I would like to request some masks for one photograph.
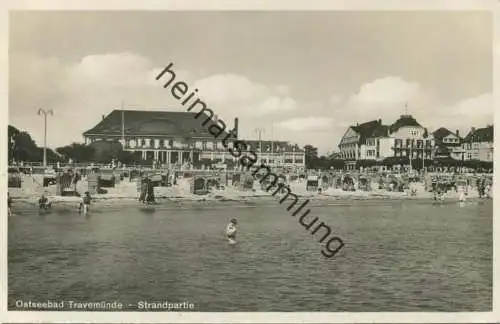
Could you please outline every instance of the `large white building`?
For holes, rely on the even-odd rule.
[[[181,164],[188,162],[199,164],[223,163],[231,161],[235,164],[238,160],[227,150],[233,147],[234,137],[227,141],[227,149],[223,141],[230,129],[216,138],[208,131],[208,123],[204,128],[200,123],[205,118],[195,119],[196,113],[188,112],[120,110],[113,110],[109,115],[103,116],[102,120],[92,128],[83,134],[86,144],[102,141],[117,141],[121,143],[124,150],[134,153],[140,159],[147,161],[156,161],[164,165]],[[305,167],[305,153],[303,149],[284,141],[250,141],[239,139],[247,144],[247,149],[256,153],[261,161],[272,166],[295,167]],[[232,131],[238,137],[238,118],[235,118]]]
[[[390,126],[383,125],[380,119],[348,127],[339,144],[340,153],[342,158],[346,159],[346,165],[348,169],[355,169],[357,161],[366,160],[378,161],[383,163],[387,158],[399,158],[403,164],[411,165],[413,159],[432,159],[435,144],[432,136],[428,134],[427,129],[422,126],[410,115],[403,115],[395,122]]]

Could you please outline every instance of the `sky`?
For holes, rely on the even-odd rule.
[[[37,115],[38,108],[53,109],[54,115],[48,118],[47,146],[54,148],[83,140],[82,133],[91,128],[114,109],[186,111],[155,76],[171,62],[179,81],[185,81],[228,125],[232,127],[234,117],[239,117],[240,136],[245,139],[257,139],[257,128],[264,129],[262,139],[284,140],[303,145],[310,144],[319,148],[320,154],[335,151],[348,126],[376,119],[391,125],[405,110],[431,131],[443,127],[466,134],[471,129],[493,124],[493,45],[492,16],[489,12],[341,11],[247,11],[236,12],[210,11],[138,11],[34,12],[25,11],[10,13],[9,64],[9,124],[29,132],[39,145],[43,145],[43,118]]]

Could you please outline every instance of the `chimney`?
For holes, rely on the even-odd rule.
[[[102,118],[103,121],[105,119],[105,115],[103,113]]]
[[[217,123],[218,119],[218,115],[216,113],[213,117],[213,121]]]
[[[471,133],[474,133],[476,129],[475,127],[471,127]]]
[[[239,121],[237,117],[234,120],[234,133],[237,138],[238,136],[238,121]]]
[[[456,131],[456,136],[459,137],[460,135],[460,133],[458,129]]]
[[[378,119],[378,122],[381,126],[382,124],[382,119]]]

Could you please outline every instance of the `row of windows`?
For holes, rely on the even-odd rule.
[[[403,157],[410,156],[410,154],[406,154],[408,153],[405,151],[399,151],[394,154],[394,156],[399,157]],[[415,151],[413,153],[412,151],[411,157],[414,158],[421,158],[423,153]],[[429,159],[431,158],[431,154],[430,153],[426,153],[425,155],[425,159]]]
[[[424,140],[406,139],[403,143],[403,139],[395,139],[395,147],[402,147],[404,142],[405,144],[405,146],[408,147],[412,146],[413,147],[422,148],[425,142],[425,147],[431,147],[432,145],[432,140]]]
[[[445,137],[444,139],[443,137],[443,143],[459,143],[459,139],[457,138],[449,138]]]
[[[145,138],[141,139],[129,139],[125,141],[125,146],[128,148],[170,148],[185,149],[193,147],[197,149],[205,150],[220,149],[220,150],[227,149],[221,141],[195,141],[194,144],[170,139],[156,139]],[[288,154],[287,153],[293,154],[296,150],[282,147],[278,147],[272,152]],[[246,142],[248,152],[249,151],[260,152],[260,145],[253,147]],[[271,153],[271,147],[263,147],[262,152],[267,152]],[[232,142],[227,142],[227,148],[232,148],[234,147]],[[92,141],[106,140],[99,138],[93,138]],[[239,148],[243,148],[242,144]]]

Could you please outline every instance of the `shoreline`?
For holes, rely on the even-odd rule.
[[[408,201],[434,201],[433,194],[429,193],[411,196],[403,192],[381,193],[375,193],[355,192],[351,194],[346,192],[346,194],[332,195],[318,194],[304,195],[297,195],[298,199],[307,198],[313,203],[323,203],[343,201]],[[221,195],[166,196],[160,195],[155,197],[155,203],[148,206],[163,205],[166,203],[173,202],[206,203],[228,203],[235,202],[246,203],[273,202],[279,205],[279,198],[263,194],[261,195],[254,195],[230,197]],[[138,197],[109,195],[93,195],[93,203],[98,205],[110,203],[145,206],[149,204],[143,204],[138,201]],[[47,198],[54,204],[58,205],[73,204],[80,201],[80,197],[71,197],[47,195]],[[37,204],[38,197],[33,196],[27,197],[11,197],[14,204],[18,203],[29,204]],[[482,201],[493,200],[493,198],[480,198],[476,195],[471,195],[464,201]],[[458,194],[455,193],[445,196],[444,202],[448,202],[452,201],[459,202]],[[288,199],[281,204],[286,207],[287,203],[293,201]]]

